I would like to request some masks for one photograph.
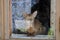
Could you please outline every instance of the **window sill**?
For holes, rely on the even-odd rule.
[[[15,38],[26,39],[50,39],[54,40],[56,38],[53,36],[49,37],[48,35],[37,35],[34,37],[28,37],[24,34],[13,34],[12,33],[11,38]]]

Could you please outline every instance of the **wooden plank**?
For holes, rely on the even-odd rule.
[[[9,0],[9,34],[11,37],[12,31],[12,0]]]
[[[8,0],[4,0],[5,4],[4,2],[5,8],[4,6],[5,10],[5,39],[8,39],[9,38],[8,31],[9,31],[8,28],[8,12],[9,14],[8,10],[9,12],[8,8],[9,10],[8,5],[9,4]]]
[[[2,35],[1,36],[2,32],[2,28],[1,30],[2,26],[2,18],[1,7],[1,0],[0,1],[0,39]]]
[[[51,31],[52,29],[54,33],[54,37],[56,32],[55,30],[56,28],[55,29],[56,24],[55,26],[56,22],[55,23],[56,19],[56,0],[51,0],[51,10],[50,17],[50,21]]]
[[[10,27],[11,23],[10,18],[13,16],[9,17],[11,13],[10,12],[10,7],[11,7],[9,3],[11,3],[9,1],[11,0],[4,0],[5,4],[4,2],[5,8],[4,6],[5,10],[5,39],[9,39],[10,35],[11,30],[10,32],[11,29],[10,28],[11,26]]]
[[[59,40],[60,36],[59,38],[59,19],[60,7],[59,8],[60,4],[60,0],[56,0],[56,40]]]
[[[5,13],[4,6],[4,2],[5,1],[1,0],[1,4],[2,16],[2,39],[4,40],[5,38]]]

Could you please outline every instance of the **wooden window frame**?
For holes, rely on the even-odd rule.
[[[12,8],[11,2],[13,1],[10,0],[0,0],[1,2],[1,10],[0,8],[2,15],[2,36],[1,34],[2,37],[0,38],[5,39],[10,39],[10,36],[12,24],[12,13],[10,12],[12,12],[11,8]],[[55,30],[56,40],[59,40],[59,13],[60,13],[59,9],[60,11],[59,6],[59,2],[60,0],[53,0],[56,1],[56,10],[55,14],[56,16],[55,23],[55,27],[56,29]],[[52,10],[52,7],[51,8]],[[51,10],[51,12],[52,12],[52,11]]]

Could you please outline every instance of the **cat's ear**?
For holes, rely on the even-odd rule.
[[[36,11],[31,15],[34,17],[36,17],[37,13],[37,11]]]

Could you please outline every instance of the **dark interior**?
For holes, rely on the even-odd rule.
[[[51,0],[39,0],[39,2],[31,7],[31,13],[32,13],[37,10],[38,11],[38,15],[37,13],[36,19],[38,19],[42,24],[43,25],[46,27],[46,34],[48,34],[48,31],[50,27],[50,4]]]

